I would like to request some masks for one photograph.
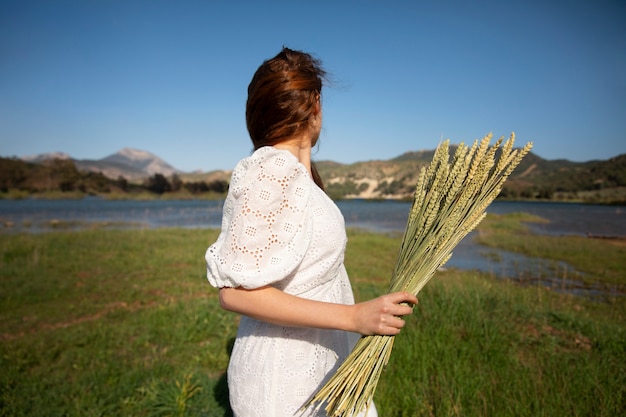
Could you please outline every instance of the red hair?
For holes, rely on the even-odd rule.
[[[255,150],[261,147],[275,145],[309,128],[310,120],[316,113],[316,106],[320,97],[323,79],[326,74],[322,68],[321,62],[306,53],[289,49],[284,47],[279,54],[272,58],[265,61],[256,71],[248,87],[248,97],[246,105],[246,118],[247,128]],[[323,189],[323,184],[314,164],[311,165],[314,182]]]

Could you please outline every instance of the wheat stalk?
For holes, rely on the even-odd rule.
[[[513,149],[515,137],[513,133],[506,142],[502,137],[489,147],[493,135],[487,135],[480,141],[476,140],[470,149],[461,142],[450,161],[449,139],[439,144],[430,164],[421,169],[401,245],[390,283],[389,292],[407,291],[417,295],[439,268],[448,261],[455,246],[470,232],[475,228],[486,215],[485,210],[500,192],[506,179],[532,147],[532,142],[519,149]],[[317,409],[326,404],[325,410],[330,417],[349,416],[367,410],[372,400],[381,374],[388,362],[394,342],[394,336],[362,336],[336,372],[303,408],[316,404]]]

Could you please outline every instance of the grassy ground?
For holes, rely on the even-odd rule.
[[[163,229],[155,230],[93,230],[0,236],[0,416],[230,416],[224,373],[238,318],[218,308],[217,293],[206,281],[203,257],[205,248],[216,239],[217,232],[204,230]],[[614,298],[603,304],[571,296],[555,294],[538,287],[525,287],[469,272],[449,271],[439,274],[420,295],[420,303],[396,343],[389,367],[380,382],[376,399],[381,416],[616,416],[626,409],[626,304],[624,298]],[[368,299],[385,291],[399,243],[398,237],[351,231],[346,263],[358,299]],[[584,250],[594,250],[598,265],[611,264],[606,275],[623,281],[626,274],[626,257],[614,261],[608,246],[590,246]],[[560,238],[555,247],[546,246],[544,254],[556,251],[570,238]]]

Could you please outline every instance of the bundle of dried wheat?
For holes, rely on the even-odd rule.
[[[404,290],[417,295],[438,269],[448,261],[455,246],[480,223],[486,214],[487,207],[499,194],[506,179],[532,147],[532,142],[520,149],[513,149],[514,134],[505,142],[503,137],[490,147],[491,133],[469,148],[461,143],[450,160],[448,140],[439,145],[430,164],[421,170],[402,243],[392,277],[389,292]],[[389,360],[394,340],[394,336],[364,336],[359,341],[349,356],[327,383],[311,399],[306,406],[317,402],[319,408],[325,403],[328,416],[349,416],[367,409],[371,403],[379,378]]]

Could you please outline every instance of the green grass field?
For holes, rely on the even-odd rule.
[[[237,315],[220,310],[216,291],[206,282],[203,256],[207,246],[215,240],[218,231],[175,229],[150,230],[91,230],[37,234],[0,234],[0,416],[230,416],[224,372],[237,325]],[[381,380],[375,397],[380,416],[618,416],[626,410],[626,297],[615,297],[601,303],[473,273],[450,270],[438,274],[420,295],[420,302],[402,334],[397,338],[389,365]],[[399,245],[400,238],[350,230],[346,263],[358,300],[370,299],[385,291]],[[596,279],[626,285],[626,256],[619,242],[531,236],[543,256],[570,257],[566,260],[582,270],[600,270]],[[486,221],[480,237],[506,242],[500,245],[523,247],[528,234],[508,218]],[[570,252],[589,255],[561,255],[563,246]]]

